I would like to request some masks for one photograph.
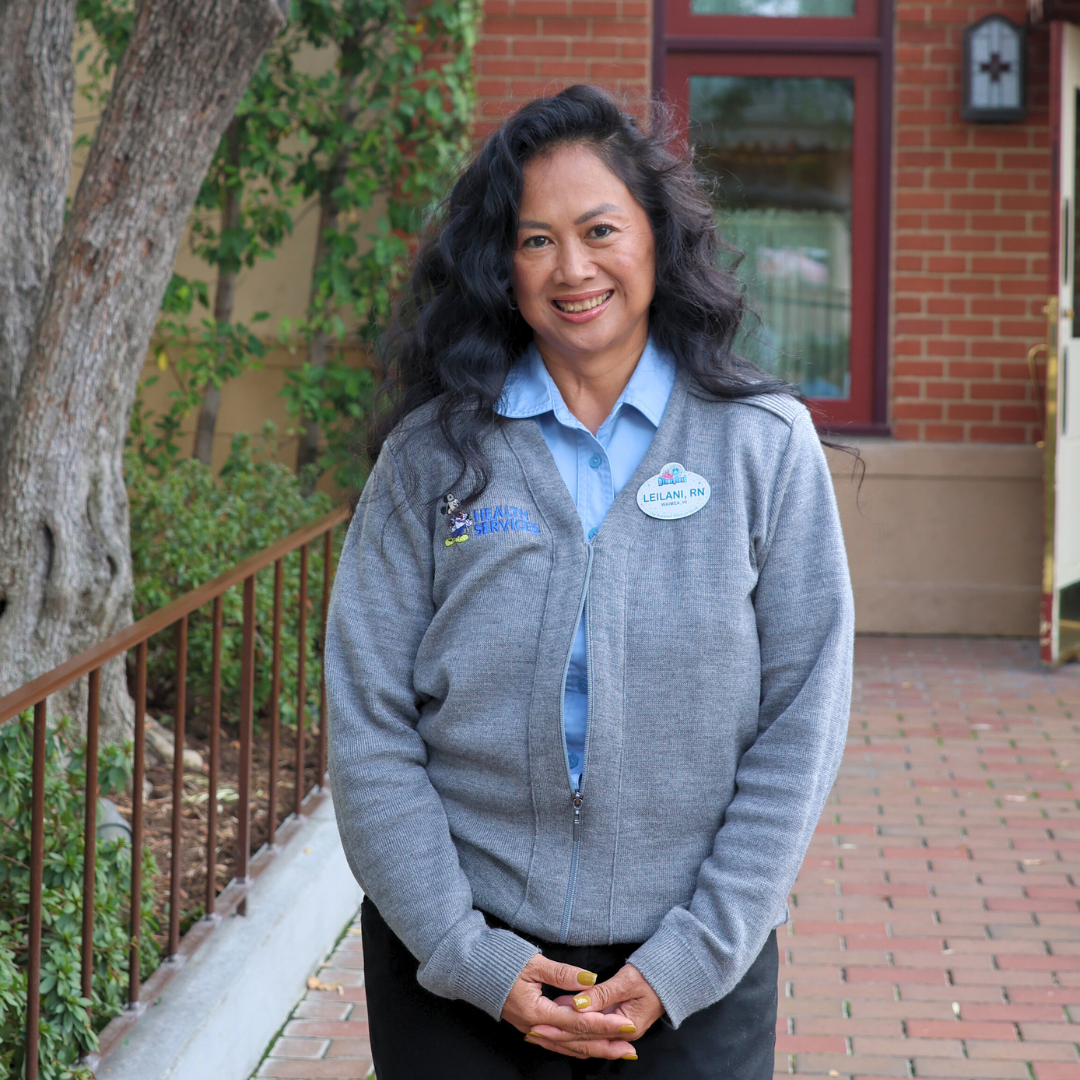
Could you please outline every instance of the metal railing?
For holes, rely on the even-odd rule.
[[[50,696],[88,675],[88,688],[81,959],[82,997],[92,998],[96,826],[97,828],[100,676],[104,663],[135,649],[134,756],[131,815],[130,934],[128,1012],[112,1020],[99,1037],[99,1057],[104,1057],[136,1020],[142,995],[139,958],[142,914],[143,793],[147,694],[147,641],[172,626],[176,627],[176,669],[167,957],[179,962],[196,950],[224,914],[241,910],[252,879],[272,858],[277,838],[296,829],[304,807],[306,660],[309,544],[323,538],[322,629],[325,633],[333,563],[333,530],[350,516],[344,506],[243,561],[224,573],[0,699],[0,725],[33,708],[32,814],[27,967],[26,1080],[38,1080],[44,850],[47,703]],[[213,602],[205,916],[180,937],[180,904],[188,627],[189,615]],[[243,625],[241,643],[236,875],[226,888],[217,893],[218,822],[217,791],[220,778],[222,597],[230,588],[243,584]],[[251,844],[252,761],[256,654],[256,572],[273,565],[274,571],[268,782],[268,836],[266,845],[252,861]],[[295,745],[296,765],[291,817],[279,826],[277,809],[280,721],[284,557],[300,549],[299,601],[297,614],[298,684]],[[315,792],[321,790],[328,766],[325,679],[321,680]],[[146,997],[154,1000],[181,965],[162,963],[148,981]]]

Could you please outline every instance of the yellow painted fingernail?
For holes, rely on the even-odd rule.
[[[543,1036],[536,1032],[530,1032],[526,1035],[526,1039],[531,1038],[542,1038]]]
[[[595,985],[597,978],[597,974],[587,971],[579,971],[576,977],[579,984],[586,986],[591,986]]]
[[[591,1002],[589,997],[583,993],[574,997],[573,1001],[574,1006],[578,1011],[588,1008]]]
[[[638,1055],[634,1053],[629,1053],[622,1056],[622,1060],[638,1060]]]
[[[637,1029],[635,1025],[631,1024],[627,1024],[619,1027],[619,1033],[635,1033]]]

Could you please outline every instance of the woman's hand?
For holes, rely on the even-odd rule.
[[[664,1006],[650,985],[634,965],[626,964],[612,978],[577,997],[561,997],[555,1000],[559,1004],[566,1004],[583,1009],[582,1015],[598,1012],[621,1019],[620,1031],[626,1033],[625,1038],[631,1041],[639,1039],[664,1013]],[[590,1053],[584,1056],[611,1057],[611,1053]],[[582,1006],[578,1004],[582,996],[589,997],[589,1004]],[[562,1041],[564,1046],[579,1047],[582,1043]],[[530,1039],[551,1049],[547,1041]],[[547,1028],[540,1028],[539,1034],[547,1034]],[[629,1057],[624,1051],[619,1057]],[[636,1059],[636,1051],[632,1049],[631,1053]]]
[[[526,1036],[528,1041],[558,1053],[577,1058],[591,1057],[617,1059],[636,1054],[626,1037],[635,1031],[633,1023],[614,1010],[609,1014],[592,1007],[592,996],[600,987],[593,988],[596,976],[573,966],[554,962],[537,953],[532,957],[511,989],[501,1015]],[[543,984],[579,993],[553,1001],[543,995]]]

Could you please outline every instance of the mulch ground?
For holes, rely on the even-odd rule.
[[[207,866],[207,823],[209,804],[209,769],[203,772],[185,771],[183,784],[180,892],[181,931],[205,913]],[[154,880],[154,910],[159,928],[152,936],[164,950],[168,933],[171,851],[173,766],[153,764],[149,758],[145,775],[152,785],[152,793],[144,802],[144,842],[156,860],[158,872]],[[216,892],[220,892],[235,875],[237,863],[237,818],[240,745],[237,726],[223,721],[221,728],[217,796]],[[252,854],[268,840],[269,782],[269,726],[265,722],[256,729],[253,740],[251,850]],[[276,821],[279,826],[293,810],[295,778],[295,732],[282,727],[279,742]],[[188,718],[185,745],[200,752],[209,764],[209,723],[205,717]],[[317,733],[307,729],[305,743],[304,794],[314,785],[317,768]],[[111,797],[130,822],[130,797]]]

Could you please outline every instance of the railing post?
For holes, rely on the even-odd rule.
[[[206,848],[207,854],[205,910],[208,918],[214,914],[216,901],[217,859],[217,791],[219,766],[221,686],[221,663],[223,608],[222,595],[214,597],[212,618],[211,725],[209,747],[208,807]]]
[[[317,783],[321,790],[326,779],[328,743],[326,683],[325,676],[325,652],[328,617],[333,568],[333,531],[331,527],[324,535],[324,572],[322,604],[322,618],[320,644],[321,668],[320,687],[320,719],[318,749],[318,766]]]
[[[171,832],[170,891],[170,915],[167,956],[175,956],[179,949],[180,931],[180,892],[182,841],[183,762],[185,741],[187,659],[188,645],[188,618],[185,614],[179,621],[177,630],[176,677],[176,697],[174,723],[174,753]]]
[[[240,702],[240,743],[237,854],[237,878],[243,882],[248,881],[248,870],[251,830],[251,779],[254,676],[255,600],[255,574],[244,580]]]
[[[298,640],[298,681],[295,777],[293,813],[299,817],[304,793],[304,769],[305,747],[304,728],[306,693],[306,622],[308,595],[308,545],[304,544],[300,550],[300,573],[297,634]]]
[[[279,759],[280,727],[281,660],[281,645],[284,559],[278,559],[275,564],[272,646],[272,671],[268,795],[268,830],[267,843],[273,847],[276,839],[277,813],[277,788]]]
[[[96,818],[98,796],[98,767],[100,668],[89,673],[88,690],[88,703],[84,837],[82,932],[81,953],[81,991],[83,998],[92,998],[94,905],[96,878]]]
[[[34,708],[31,814],[31,855],[29,901],[29,927],[27,982],[27,1027],[25,1072],[26,1080],[38,1080],[39,1062],[40,984],[42,933],[42,903],[44,842],[46,726],[46,700],[42,700]]]
[[[143,787],[145,772],[145,720],[147,669],[147,643],[144,638],[136,647],[136,677],[132,815],[130,927],[129,980],[128,1006],[133,1007],[139,1002],[141,978],[140,971],[140,951],[142,904],[143,798]]]

